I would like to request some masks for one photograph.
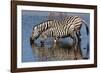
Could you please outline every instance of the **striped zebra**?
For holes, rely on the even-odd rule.
[[[62,36],[64,35],[72,37],[74,39],[75,39],[76,43],[78,38],[79,41],[80,31],[80,29],[83,23],[85,24],[87,32],[88,35],[89,32],[88,27],[86,22],[78,16],[67,16],[67,18],[66,16],[64,20],[61,21],[63,22],[60,22],[56,20],[50,20],[43,22],[38,25],[34,27],[31,38],[30,42],[31,40],[31,45],[33,42],[32,41],[40,36],[43,32],[51,30],[49,31],[51,31],[52,27],[53,28],[57,29],[55,30],[55,35]],[[59,29],[60,31],[60,32],[56,34],[56,31],[58,31],[58,27],[59,28],[60,28],[62,29]],[[75,36],[76,38],[74,38]]]

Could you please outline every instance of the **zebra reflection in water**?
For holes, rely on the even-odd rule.
[[[32,45],[33,51],[37,56],[37,58],[38,56],[37,61],[55,61],[59,60],[57,61],[64,60],[74,60],[75,58],[74,51],[72,47],[73,47],[73,41],[70,37],[66,37],[68,38],[59,39],[55,45],[54,47],[53,44],[54,46],[53,39],[50,40],[49,38],[49,40],[47,39],[44,44],[44,46],[41,46],[41,43],[36,43]],[[82,59],[81,53],[79,48],[77,54],[77,59]],[[64,40],[66,41],[68,42],[64,42]]]

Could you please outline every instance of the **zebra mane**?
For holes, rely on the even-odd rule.
[[[51,21],[55,21],[52,19],[47,19],[49,20],[45,20],[39,23],[34,26],[33,25],[33,29],[41,24],[45,22]]]

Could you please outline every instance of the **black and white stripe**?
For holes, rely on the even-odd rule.
[[[80,33],[80,31],[82,24],[85,24],[87,32],[88,35],[89,31],[87,24],[83,19],[78,16],[68,16],[68,18],[67,16],[63,22],[64,26],[63,24],[63,27],[67,34],[71,34],[74,30],[75,31],[78,33]]]
[[[33,40],[37,38],[38,38],[39,35],[44,31],[45,31],[50,28],[56,27],[61,25],[61,23],[56,20],[47,20],[43,22],[42,22],[37,25],[33,27],[32,36],[31,34],[31,39],[33,39]]]
[[[55,37],[53,36],[57,37],[70,36],[74,35],[73,34],[73,33],[77,33],[78,36],[80,36],[79,33],[80,33],[80,29],[83,23],[86,25],[87,35],[89,32],[88,27],[85,21],[83,20],[78,16],[68,16],[70,17],[66,17],[64,21],[63,19],[63,23],[60,23],[60,21],[58,26],[57,22],[58,24],[58,21],[55,21],[53,24],[53,22],[52,20],[53,25],[52,23],[52,26],[44,31],[42,31],[42,34],[44,34],[44,33],[48,36]],[[55,22],[56,22],[56,23],[55,24]],[[49,25],[50,25],[50,24],[49,23]]]
[[[43,22],[42,22],[37,25],[33,27],[33,31],[43,32],[44,31],[52,27],[55,27],[60,25],[60,23],[58,21],[54,20],[48,20]]]
[[[88,35],[89,32],[88,27],[86,23],[83,19],[78,16],[66,16],[62,21],[52,20],[48,20],[38,24],[37,26],[34,26],[33,31],[34,33],[35,31],[39,32],[40,35],[43,31],[45,31],[50,28],[59,27],[57,26],[63,27],[63,28],[66,32],[66,34],[70,34],[71,32],[75,31],[79,32],[83,22],[84,24],[85,22],[87,33]]]

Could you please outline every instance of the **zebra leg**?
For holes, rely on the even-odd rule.
[[[77,34],[76,32],[78,39],[78,41],[81,41],[81,34],[80,29],[78,32],[77,30]]]
[[[58,44],[57,45],[58,41],[59,38],[55,38],[54,41],[54,46],[53,44],[54,48],[57,48]]]
[[[47,36],[43,34],[41,34],[39,38],[41,38],[40,44],[41,42],[41,47],[44,47],[44,43],[47,38]]]
[[[56,44],[57,40],[58,39],[54,38],[54,43],[53,47],[56,48]]]
[[[78,41],[77,42],[77,50],[79,53],[79,58],[82,58],[82,52],[80,48],[81,47],[80,44],[81,46],[80,42],[81,44],[81,39],[79,34],[76,33]],[[80,32],[79,31],[79,33],[80,33]]]
[[[75,61],[77,59],[77,55],[78,43],[78,38],[75,32],[74,32],[73,36],[74,44],[74,51],[75,59],[74,57]]]

